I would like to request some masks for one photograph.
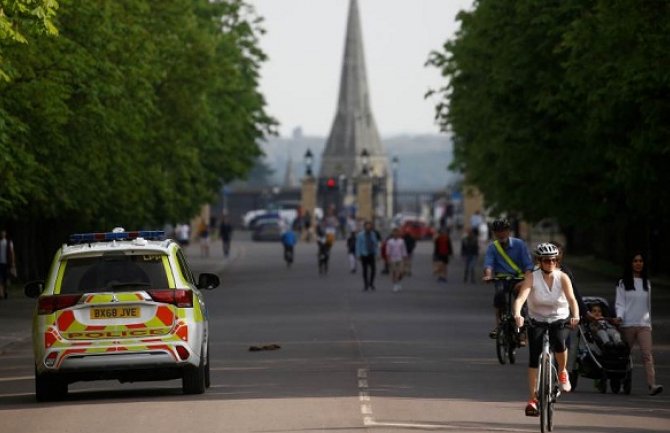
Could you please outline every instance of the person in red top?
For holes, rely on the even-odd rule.
[[[449,258],[452,254],[452,244],[446,228],[442,228],[439,233],[434,242],[434,260],[437,265],[436,273],[438,277],[438,282],[447,282],[447,275]]]

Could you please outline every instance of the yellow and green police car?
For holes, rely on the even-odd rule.
[[[33,323],[33,346],[35,362],[36,397],[38,401],[54,400],[66,396],[70,382],[113,379],[125,382],[177,379],[181,378],[183,393],[200,395],[209,385],[209,339],[207,313],[201,290],[219,286],[219,278],[214,274],[202,273],[196,282],[179,243],[165,237],[162,231],[126,231],[117,227],[113,232],[75,234],[56,253],[46,280],[28,283],[25,287],[26,295],[37,299]]]

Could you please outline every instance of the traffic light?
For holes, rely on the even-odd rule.
[[[337,180],[331,177],[329,178],[328,178],[326,182],[326,186],[328,190],[335,190],[337,187]]]

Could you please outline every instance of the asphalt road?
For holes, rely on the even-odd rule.
[[[527,351],[521,348],[516,365],[500,365],[495,357],[494,342],[486,336],[492,326],[491,287],[483,284],[463,284],[460,258],[452,259],[448,284],[436,282],[431,276],[430,243],[419,243],[413,276],[405,280],[402,291],[393,294],[388,276],[378,275],[376,292],[363,292],[361,275],[348,273],[343,241],[337,243],[332,254],[330,274],[318,276],[315,244],[300,244],[296,251],[296,262],[291,270],[284,267],[279,244],[241,241],[237,235],[231,260],[223,260],[217,243],[213,245],[211,258],[200,258],[198,248],[190,247],[191,262],[196,271],[219,271],[223,286],[206,294],[210,318],[211,340],[212,386],[203,396],[183,396],[180,381],[121,384],[112,381],[71,384],[69,397],[63,402],[37,404],[34,399],[32,356],[28,334],[31,300],[11,298],[0,303],[0,324],[6,335],[0,342],[0,433],[16,433],[45,431],[80,432],[188,431],[207,432],[404,432],[431,431],[458,432],[539,432],[539,419],[524,417]],[[655,297],[655,351],[659,382],[666,384],[666,393],[655,397],[647,397],[641,365],[635,363],[632,395],[599,394],[588,379],[581,378],[577,392],[563,395],[557,406],[555,431],[606,433],[670,431],[670,340],[668,330],[670,307],[668,292],[656,290]],[[613,281],[576,272],[583,293],[613,296]],[[249,346],[280,345],[276,350],[249,351]]]

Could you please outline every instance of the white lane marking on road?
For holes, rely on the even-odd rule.
[[[368,389],[368,370],[364,368],[360,368],[357,375],[358,377],[359,399],[361,406],[361,413],[363,416],[363,422],[364,426],[369,426],[374,425],[375,421],[374,419],[372,407],[370,401],[370,395]]]
[[[406,428],[420,430],[443,430],[468,431],[482,431],[482,426],[465,426],[461,425],[439,424],[406,423],[396,422],[378,422],[372,417],[364,417],[364,425],[370,427],[383,427]],[[536,429],[500,428],[486,426],[486,431],[499,432],[535,432]]]
[[[15,377],[10,377],[0,378],[0,382],[14,381],[23,380],[29,380],[34,379],[34,376],[13,376]]]

